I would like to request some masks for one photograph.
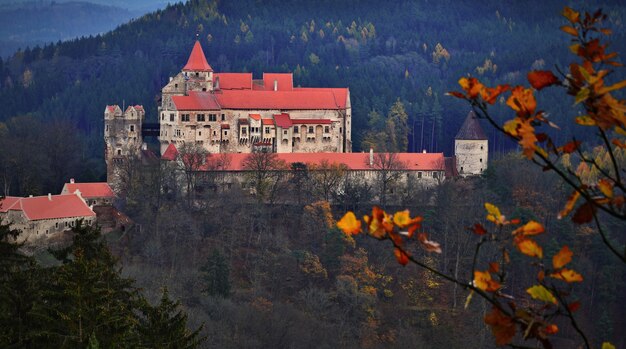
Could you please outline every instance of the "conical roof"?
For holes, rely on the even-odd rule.
[[[196,41],[189,57],[187,64],[183,67],[183,71],[208,71],[212,72],[213,70],[207,61],[202,48],[199,41]]]
[[[455,138],[455,139],[460,140],[488,140],[474,112],[470,111]]]

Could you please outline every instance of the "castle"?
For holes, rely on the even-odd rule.
[[[352,151],[350,94],[348,88],[312,88],[294,87],[292,73],[264,73],[262,79],[253,79],[252,73],[215,73],[207,61],[200,43],[196,41],[187,62],[179,73],[162,88],[162,95],[158,110],[158,127],[152,127],[151,133],[158,137],[162,158],[173,161],[178,148],[185,144],[193,144],[203,148],[210,154],[227,153],[238,159],[248,153],[263,151],[276,153],[287,162],[322,161],[347,164],[354,171],[376,171],[371,154],[347,155]],[[487,167],[488,153],[488,141],[473,112],[470,112],[455,139],[455,157],[444,158],[443,154],[405,153],[398,155],[405,162],[402,171],[413,173],[425,182],[428,177],[438,182],[447,177],[481,174]],[[123,110],[117,105],[105,107],[105,155],[109,183],[114,182],[115,169],[127,156],[141,154],[142,133],[145,129],[145,112],[142,106],[130,106]],[[234,166],[221,170],[233,172],[244,171]]]

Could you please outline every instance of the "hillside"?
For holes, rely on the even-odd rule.
[[[0,5],[0,57],[6,57],[13,54],[18,50],[54,42],[107,32],[133,18],[138,12],[131,12],[123,8],[86,2],[25,1],[20,3],[8,3]]]
[[[537,2],[530,3],[486,1],[471,5],[452,1],[398,1],[381,8],[379,2],[369,1],[316,2],[248,1],[226,2],[203,0],[193,0],[183,4],[176,4],[134,20],[106,34],[25,50],[0,63],[0,123],[16,116],[30,114],[35,121],[63,121],[76,126],[89,145],[82,153],[83,158],[100,165],[90,168],[89,176],[102,177],[102,115],[105,104],[122,103],[144,104],[149,121],[154,121],[160,88],[183,66],[197,33],[215,71],[249,71],[258,76],[263,72],[294,72],[294,84],[304,86],[346,86],[350,88],[353,108],[353,136],[355,151],[359,151],[363,135],[368,128],[368,114],[374,110],[385,116],[396,99],[402,100],[409,116],[409,151],[421,150],[452,152],[453,139],[468,109],[466,103],[444,96],[445,92],[457,89],[457,78],[469,74],[479,75],[487,83],[522,83],[526,79],[522,72],[531,68],[552,67],[570,59],[566,35],[559,31],[561,2]],[[614,29],[613,50],[622,51],[626,43],[623,30],[625,6],[618,1],[607,1],[603,7],[609,15],[610,26]],[[560,92],[549,91],[541,102],[550,105],[550,115],[556,123],[568,117],[570,105],[559,102]],[[492,151],[502,151],[512,146],[490,133]],[[564,129],[563,136],[571,135],[576,130]]]

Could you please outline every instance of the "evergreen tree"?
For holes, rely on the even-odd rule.
[[[406,152],[408,147],[408,117],[403,103],[398,98],[395,103],[391,107],[387,119],[387,132],[389,135],[389,146],[387,150],[393,152]]]
[[[229,277],[229,266],[224,256],[216,248],[208,258],[206,264],[199,270],[204,274],[205,288],[203,291],[212,296],[219,296],[225,298],[229,296],[231,287]]]
[[[142,312],[144,316],[139,325],[139,332],[141,336],[141,341],[140,348],[161,349],[186,349],[197,348],[200,343],[205,339],[199,336],[202,326],[193,331],[188,330],[186,326],[187,322],[187,315],[179,310],[180,302],[173,302],[169,297],[167,288],[164,288],[162,296],[158,305],[154,307],[146,304],[143,307]]]

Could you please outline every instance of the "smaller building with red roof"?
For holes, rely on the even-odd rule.
[[[115,194],[107,182],[81,183],[76,183],[74,179],[72,178],[69,183],[65,183],[61,192],[61,194],[77,194],[83,197],[88,205],[97,206],[112,205],[115,195]]]
[[[75,225],[77,220],[83,220],[85,224],[91,225],[95,223],[96,215],[80,194],[70,194],[54,195],[48,194],[47,196],[25,197],[9,197],[0,199],[0,221],[4,224],[11,224],[11,227],[21,231],[17,241],[28,241],[30,242],[49,237],[53,234],[71,229]]]

